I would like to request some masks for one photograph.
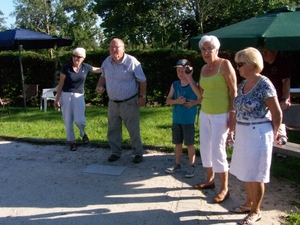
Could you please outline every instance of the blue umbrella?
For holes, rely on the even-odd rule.
[[[24,108],[26,111],[26,97],[24,87],[24,79],[22,62],[21,55],[21,49],[29,50],[38,49],[47,49],[52,48],[55,46],[60,47],[69,46],[73,43],[71,39],[62,38],[55,36],[49,35],[44,33],[31,31],[32,30],[23,29],[15,28],[17,29],[8,30],[0,32],[0,50],[19,50],[19,57],[21,73],[22,81],[22,87],[24,99]]]

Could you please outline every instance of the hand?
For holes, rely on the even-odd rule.
[[[186,102],[184,104],[185,107],[188,108],[189,108],[195,105],[194,102],[196,101],[192,100],[186,100]]]
[[[288,101],[281,101],[280,103],[280,107],[283,111],[284,110],[288,109],[291,105],[292,104]]]
[[[192,79],[193,80],[192,76],[193,74],[193,70],[194,72],[193,67],[189,66],[185,66],[184,75],[188,81]]]
[[[146,102],[146,98],[140,97],[139,96],[137,103],[139,106],[145,106]]]
[[[277,145],[282,146],[286,144],[287,143],[282,143],[281,138],[286,138],[284,139],[288,140],[288,137],[285,135],[280,133],[280,132],[276,132],[278,133],[274,134],[274,141]]]
[[[102,86],[98,86],[96,89],[96,92],[99,94],[103,94],[104,93],[106,89]]]
[[[233,146],[235,142],[235,133],[233,132],[228,132],[227,135],[226,142],[226,146],[230,147],[234,147]]]
[[[182,96],[179,96],[177,99],[177,103],[181,105],[185,103],[186,102],[186,98]]]
[[[55,99],[54,106],[56,108],[60,108],[61,106],[60,107],[60,102],[56,100]]]
[[[190,74],[193,70],[193,67],[192,67],[188,65],[186,65],[185,68],[185,72],[186,74]]]

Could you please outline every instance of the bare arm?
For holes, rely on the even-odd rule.
[[[57,88],[56,98],[54,103],[55,107],[60,107],[60,103],[59,102],[62,91],[62,90],[66,76],[65,74],[61,73],[60,74],[60,78]]]
[[[140,82],[139,85],[139,95],[142,96],[146,95],[147,83],[145,80],[144,82]]]
[[[102,94],[105,92],[105,77],[101,76],[100,76],[98,80],[98,82],[96,88],[97,93]]]
[[[289,98],[290,94],[290,78],[286,78],[282,80],[283,86],[283,91],[282,98]]]
[[[173,98],[174,94],[174,88],[173,84],[172,84],[168,95],[166,99],[166,104],[168,105],[172,105],[179,104],[181,105],[185,103],[186,101],[186,99],[182,96],[180,96],[176,99]]]
[[[147,83],[145,80],[144,82],[140,82],[139,85],[139,92],[138,105],[140,106],[144,106],[146,103],[146,95]]]
[[[282,112],[280,108],[279,103],[277,99],[277,97],[272,97],[265,100],[265,102],[271,113],[272,117],[272,121],[274,136],[274,143],[275,141],[278,145],[280,143],[277,141],[278,137],[280,137],[284,135],[280,135],[278,131],[279,129],[279,127],[282,121]]]
[[[199,86],[198,84],[197,86],[197,82],[196,84],[192,76],[193,74],[194,69],[193,71],[192,69],[192,72],[188,74],[184,72],[184,74],[192,89],[195,94],[196,94],[197,98],[197,99],[201,99],[197,102],[201,103],[202,96],[201,93]]]
[[[233,103],[234,100],[237,95],[237,80],[235,71],[231,64],[229,60],[224,60],[222,64],[222,66],[221,73],[222,73],[224,77],[226,82],[229,89],[230,95],[230,110],[234,110]]]
[[[102,72],[101,67],[92,67],[92,72],[95,73],[101,73]]]
[[[286,100],[284,100],[280,101],[280,106],[282,110],[285,110],[289,108],[290,106],[289,98],[290,94],[290,78],[284,78],[286,79],[282,79],[283,86],[282,89],[282,98]]]
[[[225,59],[222,64],[221,71],[224,77],[226,82],[229,89],[230,95],[230,101],[229,106],[230,112],[228,124],[229,130],[230,132],[235,131],[235,122],[236,124],[235,117],[235,113],[233,105],[233,102],[235,98],[237,95],[237,80],[235,71],[230,61]]]

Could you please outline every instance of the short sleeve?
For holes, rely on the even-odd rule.
[[[261,87],[263,96],[263,100],[265,100],[272,97],[277,97],[276,89],[275,88],[273,84],[267,77],[263,77],[261,84]]]

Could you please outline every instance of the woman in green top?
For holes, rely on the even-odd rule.
[[[219,194],[214,199],[214,203],[220,203],[229,197],[228,182],[228,172],[229,168],[227,160],[226,149],[226,145],[227,133],[234,132],[235,123],[234,122],[235,112],[233,106],[233,101],[237,94],[237,86],[236,73],[229,60],[217,57],[220,43],[216,36],[206,36],[208,35],[202,37],[199,43],[199,47],[201,51],[203,59],[207,63],[202,67],[199,82],[199,86],[198,91],[200,91],[202,100],[201,104],[200,121],[200,150],[203,167],[207,168],[207,176],[205,182],[194,185],[194,188],[199,189],[213,189],[215,186],[215,173],[220,173],[221,185]],[[194,84],[193,89],[198,88]]]

